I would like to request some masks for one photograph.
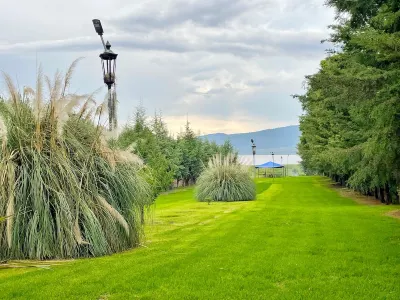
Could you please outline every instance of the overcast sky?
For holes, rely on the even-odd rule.
[[[203,133],[225,132],[229,133],[244,132],[297,124],[302,107],[289,95],[302,92],[303,75],[315,73],[328,45],[319,42],[328,36],[327,26],[333,22],[334,12],[323,5],[323,0],[118,0],[109,1],[89,0],[14,0],[0,8],[0,69],[15,78],[20,86],[33,85],[37,60],[42,65],[45,73],[51,75],[58,69],[65,70],[74,59],[83,56],[72,83],[72,92],[89,93],[102,86],[101,66],[98,55],[103,48],[90,20],[94,18],[101,19],[105,33],[105,39],[110,40],[113,50],[119,54],[117,67],[120,123],[126,121],[141,100],[150,114],[160,109],[172,132],[177,132],[185,122],[187,114],[194,129]],[[0,91],[4,89],[4,82],[0,81]]]

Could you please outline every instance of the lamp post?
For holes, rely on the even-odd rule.
[[[275,165],[274,160],[274,152],[271,152],[272,157],[273,161],[272,171],[273,169],[272,173],[273,172],[272,178],[273,177],[274,179],[274,163]]]
[[[255,160],[256,150],[256,146],[253,139],[251,139],[252,146],[250,147],[252,147],[253,161],[254,173],[254,177],[256,177],[256,167]]]
[[[111,49],[111,45],[108,40],[106,44],[104,43],[103,34],[104,32],[100,20],[96,19],[92,20],[96,32],[100,37],[104,48],[104,52],[99,55],[101,59],[103,74],[103,79],[108,88],[108,99],[109,121],[109,130],[111,131],[115,129],[117,125],[116,109],[115,84],[116,61],[118,54],[114,53]],[[115,90],[112,93],[112,88]]]
[[[287,165],[286,176],[289,176],[289,163],[288,165],[289,153],[287,156]]]

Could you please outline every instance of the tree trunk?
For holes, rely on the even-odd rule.
[[[396,189],[395,195],[394,193],[395,197],[395,201],[393,201],[393,203],[398,204],[400,203],[400,200],[398,191]]]
[[[376,186],[374,189],[374,191],[375,199],[379,199],[378,190]]]
[[[387,182],[385,186],[386,196],[386,203],[385,201],[386,205],[387,205],[391,204],[392,200],[390,189],[390,187],[388,183]]]
[[[349,176],[348,175],[344,175],[343,178],[344,186],[348,185],[347,184],[347,180],[348,182]]]
[[[384,190],[384,188],[380,187],[379,190],[379,196],[381,203],[385,203]]]

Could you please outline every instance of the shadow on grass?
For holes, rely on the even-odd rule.
[[[260,194],[267,190],[271,185],[271,183],[267,182],[260,181],[256,182],[256,194]]]

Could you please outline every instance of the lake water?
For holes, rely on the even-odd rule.
[[[286,165],[287,164],[298,164],[302,161],[299,155],[283,155],[275,154],[274,157],[274,162],[280,164]],[[272,155],[255,155],[255,161],[256,165],[258,165],[263,164],[270,161],[273,161]],[[239,162],[244,165],[253,165],[253,156],[251,155],[239,155]]]

